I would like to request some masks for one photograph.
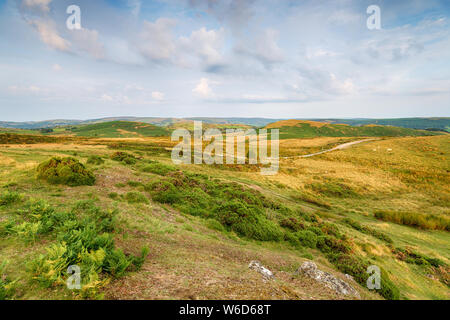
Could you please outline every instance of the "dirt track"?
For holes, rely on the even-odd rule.
[[[281,157],[282,159],[299,158],[306,158],[322,154],[333,151],[338,150],[344,149],[356,144],[360,144],[359,143],[377,140],[379,140],[375,138],[371,138],[369,139],[359,140],[357,141],[349,142],[342,144],[330,149],[314,153],[305,155],[294,156],[286,157]]]

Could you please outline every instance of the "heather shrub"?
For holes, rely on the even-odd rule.
[[[316,248],[317,244],[317,235],[314,233],[308,230],[301,230],[296,233],[297,238],[298,237],[300,244],[306,247],[312,248]]]
[[[298,231],[304,229],[305,229],[305,225],[296,218],[294,217],[289,217],[282,219],[280,222],[280,226],[288,229],[292,231]]]
[[[124,152],[123,152],[120,151],[116,152],[111,155],[111,159],[115,161],[122,162],[129,165],[135,164],[137,161],[136,157],[134,155]]]
[[[70,186],[93,185],[95,182],[95,175],[77,160],[71,157],[63,158],[57,158],[55,157],[40,164],[37,169],[39,179],[43,179],[52,184],[61,184]]]

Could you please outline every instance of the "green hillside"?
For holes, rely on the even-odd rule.
[[[70,131],[78,136],[89,137],[114,138],[126,138],[149,137],[165,136],[170,133],[167,129],[147,123],[122,121],[114,121],[108,122],[71,127]]]
[[[383,119],[310,119],[313,121],[325,122],[329,123],[340,124],[348,124],[353,126],[357,126],[373,124],[380,125],[388,126],[392,126],[415,129],[419,129],[436,130],[446,131],[450,132],[450,117],[430,117],[428,118],[405,118]]]
[[[429,136],[439,134],[433,132],[422,130],[418,130],[389,126],[372,125],[358,126],[352,126],[345,124],[331,124],[311,121],[293,120],[285,120],[283,121],[279,121],[266,126],[267,129],[280,129],[280,139],[306,138],[319,137],[364,137],[387,136],[391,137],[406,136]]]

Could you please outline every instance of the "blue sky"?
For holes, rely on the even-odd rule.
[[[445,0],[357,0],[318,1],[272,0],[167,0],[151,1],[129,0],[0,0],[0,120],[19,121],[69,118],[80,119],[114,116],[188,117],[193,116],[294,118],[450,116],[450,3]],[[66,8],[73,3],[81,8],[81,30],[69,30],[66,26]],[[366,25],[368,5],[378,5],[381,11],[381,30],[369,30]]]

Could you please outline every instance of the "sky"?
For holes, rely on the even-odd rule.
[[[329,1],[307,0],[166,0],[151,1],[131,0],[0,0],[0,121],[32,121],[54,119],[88,119],[112,116],[185,117],[344,118],[380,118],[450,116],[450,0],[337,0]],[[66,11],[71,4],[80,7],[80,29],[69,29],[66,23],[71,14]],[[373,15],[366,10],[371,4],[380,8],[380,29],[368,28],[367,21]]]

